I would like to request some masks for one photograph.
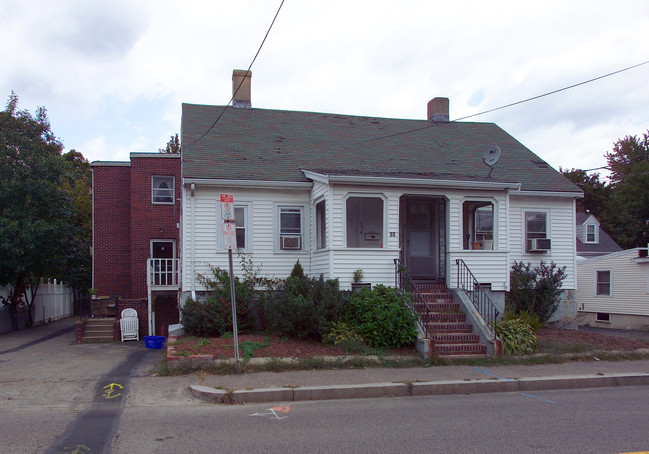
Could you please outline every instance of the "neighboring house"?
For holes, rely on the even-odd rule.
[[[576,213],[576,234],[577,251],[578,261],[616,252],[622,251],[622,249],[600,226],[600,222],[592,215],[588,213]]]
[[[286,277],[298,259],[310,276],[340,279],[341,288],[350,289],[354,271],[362,268],[366,283],[395,285],[395,264],[404,264],[415,281],[458,287],[458,260],[462,259],[502,311],[514,261],[537,263],[553,261],[566,269],[565,290],[576,289],[575,202],[583,192],[497,125],[491,123],[449,122],[448,99],[436,98],[428,104],[428,120],[405,120],[251,108],[249,74],[234,71],[233,88],[242,87],[235,96],[233,107],[182,104],[182,298],[203,290],[195,277],[209,272],[209,265],[228,269],[228,254],[223,245],[220,194],[233,194],[237,226],[237,244],[264,276]],[[497,145],[503,153],[492,170],[483,161],[486,152]],[[237,275],[243,270],[235,262]]]
[[[649,330],[649,260],[647,256],[648,248],[634,248],[589,259],[577,264],[579,287],[576,293],[577,304],[580,315],[579,324],[618,329],[624,329]]]
[[[99,295],[116,297],[132,300],[128,305],[139,312],[141,332],[152,334],[166,334],[167,325],[178,323],[179,260],[180,235],[181,160],[179,155],[158,153],[131,153],[129,162],[107,162],[97,161],[92,163],[93,179],[93,285]]]

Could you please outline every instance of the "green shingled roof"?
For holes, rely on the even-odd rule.
[[[423,120],[386,119],[333,114],[260,109],[242,109],[228,108],[215,127],[208,130],[225,108],[221,106],[182,104],[182,130],[183,178],[198,179],[222,179],[309,182],[301,170],[325,174],[512,183],[522,183],[522,190],[541,191],[581,192],[576,186],[495,124],[463,122],[435,123]],[[482,161],[483,153],[495,144],[501,148],[502,154],[489,179],[489,168]]]

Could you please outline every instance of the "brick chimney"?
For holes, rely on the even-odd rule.
[[[233,94],[233,107],[238,108],[251,109],[251,80],[252,74],[250,71],[242,70],[233,70],[232,80],[233,84],[232,92]]]
[[[435,122],[449,122],[449,99],[447,98],[437,97],[428,102],[427,109],[427,120]]]

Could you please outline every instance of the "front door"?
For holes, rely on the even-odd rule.
[[[405,198],[403,208],[402,229],[404,236],[405,244],[403,245],[404,261],[412,280],[423,282],[437,282],[440,277],[440,247],[439,234],[440,230],[438,216],[439,199],[427,198]]]

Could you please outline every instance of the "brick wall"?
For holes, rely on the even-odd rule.
[[[130,210],[129,203],[130,181],[130,168],[126,166],[112,165],[108,166],[93,166],[94,236],[94,286],[98,291],[98,295],[107,296],[116,296],[123,295],[128,292],[130,284],[129,280],[130,270]]]
[[[105,162],[93,163],[94,237],[94,283],[99,295],[114,296],[131,299],[147,297],[147,260],[151,255],[151,240],[162,240],[175,241],[176,258],[180,257],[179,251],[180,243],[179,233],[180,213],[180,182],[181,160],[178,155],[168,155],[153,153],[148,155],[142,154],[132,154],[130,163],[109,163]],[[152,204],[151,188],[153,175],[174,177],[174,205]]]
[[[155,157],[132,157],[131,162],[130,234],[131,266],[130,273],[132,280],[130,298],[139,298],[147,296],[147,259],[151,257],[151,240],[166,240],[175,241],[176,249],[176,259],[180,256],[179,252],[180,193],[180,159],[176,157],[163,157],[166,155],[159,155]],[[152,180],[153,175],[160,176],[175,176],[174,205],[153,204],[151,192]]]

